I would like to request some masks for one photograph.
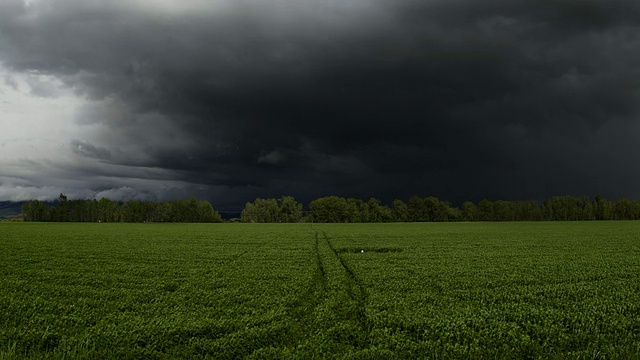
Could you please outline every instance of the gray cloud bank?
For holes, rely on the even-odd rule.
[[[413,0],[336,1],[284,0],[276,2],[248,1],[212,1],[182,10],[168,7],[166,2],[60,0],[55,2],[6,0],[0,3],[0,63],[12,72],[34,72],[55,76],[88,102],[75,113],[78,126],[99,125],[101,130],[88,139],[76,139],[68,144],[74,154],[95,165],[73,169],[78,176],[103,171],[114,181],[90,185],[95,193],[113,188],[130,194],[133,188],[156,196],[195,194],[226,206],[239,206],[254,198],[291,194],[304,201],[328,194],[362,197],[375,196],[387,200],[417,195],[434,195],[454,201],[485,198],[535,199],[564,194],[596,194],[640,198],[638,161],[640,156],[640,2],[633,0],[531,0],[527,1]],[[56,90],[41,84],[32,95],[51,97]],[[134,182],[119,178],[115,168],[136,172]],[[157,174],[140,174],[150,168]]]

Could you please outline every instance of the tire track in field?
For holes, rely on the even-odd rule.
[[[315,232],[314,251],[316,262],[316,269],[305,293],[299,298],[294,311],[298,319],[304,320],[308,317],[313,317],[312,312],[326,301],[330,301],[329,297],[341,297],[351,304],[342,304],[342,309],[336,309],[342,313],[342,320],[354,319],[362,329],[367,328],[368,323],[365,312],[367,297],[364,286],[343,258],[337,251],[324,231],[310,227]],[[340,311],[348,309],[355,308],[351,311]]]
[[[360,349],[369,346],[368,336],[370,329],[365,310],[367,300],[367,296],[363,285],[354,272],[336,250],[325,232],[312,228],[314,232],[313,253],[315,268],[306,289],[289,308],[288,312],[291,322],[287,331],[288,337],[286,341],[291,347],[306,346],[314,343],[319,344],[336,343],[332,346],[348,346],[354,349]]]
[[[318,232],[316,232],[313,250],[315,257],[316,268],[306,291],[298,299],[291,311],[293,317],[299,320],[302,327],[311,322],[314,309],[321,303],[326,296],[328,284],[327,279],[326,272],[319,249],[320,245],[320,241]]]
[[[360,279],[359,279],[348,265],[344,259],[337,251],[330,241],[325,231],[321,230],[323,238],[333,254],[339,261],[343,270],[346,274],[348,279],[347,288],[347,292],[349,296],[357,305],[355,315],[357,321],[362,329],[368,329],[368,322],[365,310],[367,299],[365,288]]]
[[[322,259],[319,249],[319,235],[316,231],[315,235],[315,239],[314,252],[316,256],[316,261],[317,267],[316,271],[317,273],[315,279],[320,282],[324,294],[327,290],[327,280],[326,273]]]

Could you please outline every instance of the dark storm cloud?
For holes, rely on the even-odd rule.
[[[435,195],[454,200],[492,198],[540,198],[557,194],[604,193],[610,196],[640,197],[632,180],[640,175],[630,164],[639,159],[640,2],[616,0],[472,1],[468,0],[343,2],[285,1],[272,6],[257,2],[217,2],[202,11],[174,14],[121,2],[98,3],[68,0],[39,4],[37,15],[20,1],[9,0],[0,5],[0,61],[15,71],[37,71],[56,76],[79,93],[104,105],[91,105],[78,114],[79,124],[100,123],[107,128],[99,138],[71,144],[76,153],[117,164],[173,170],[177,179],[199,186],[224,187],[230,202],[251,200],[250,196],[278,196],[287,192],[306,200],[326,194],[407,198],[413,194]]]

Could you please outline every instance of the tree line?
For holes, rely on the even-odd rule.
[[[55,204],[50,207],[47,203],[36,200],[29,201],[22,206],[22,214],[25,221],[64,222],[223,222],[221,217],[208,201],[199,201],[194,196],[186,200],[177,200],[169,202],[145,202],[134,200],[121,203],[105,198],[98,200],[68,200],[67,195],[61,194]]]
[[[284,196],[279,199],[257,199],[246,204],[240,215],[240,221],[251,223],[280,223],[303,222],[340,223],[388,222],[441,222],[464,221],[566,221],[589,220],[640,220],[640,201],[625,199],[610,201],[599,195],[592,199],[587,196],[554,196],[541,203],[534,201],[490,201],[485,199],[475,204],[469,201],[465,202],[459,207],[454,207],[450,203],[431,196],[424,198],[413,196],[408,201],[394,200],[389,206],[374,198],[364,201],[360,199],[332,196],[322,197],[311,201],[307,211],[303,211],[303,205],[290,196]],[[51,206],[42,201],[32,200],[22,206],[24,221],[78,222],[222,222],[221,216],[208,201],[200,201],[193,197],[186,200],[177,200],[169,202],[145,202],[134,200],[121,203],[105,198],[98,200],[69,200],[61,193],[55,204]]]
[[[303,206],[292,197],[283,197],[279,199],[257,199],[246,204],[241,216],[242,222],[296,222],[345,223],[378,222],[441,222],[464,221],[567,221],[590,220],[640,220],[640,201],[625,199],[610,201],[598,194],[593,200],[587,196],[556,196],[545,200],[541,204],[534,200],[528,201],[490,201],[485,199],[475,204],[469,201],[463,203],[461,207],[453,207],[449,202],[433,197],[422,198],[414,195],[408,201],[394,200],[389,206],[374,198],[365,201],[358,199],[333,196],[322,197],[311,202],[308,211],[303,212]]]

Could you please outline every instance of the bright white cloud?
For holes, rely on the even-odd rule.
[[[5,79],[0,85],[0,89],[3,93],[2,101],[0,101],[0,129],[0,144],[14,143],[15,148],[3,148],[3,154],[11,153],[13,158],[17,153],[26,156],[30,156],[34,150],[38,149],[40,145],[34,145],[33,142],[56,142],[76,136],[77,128],[73,122],[72,116],[75,110],[84,100],[76,96],[71,89],[64,87],[61,81],[52,76],[27,73],[10,73],[0,67],[0,77]]]
[[[48,200],[55,199],[62,191],[72,198],[91,198],[96,194],[89,179],[78,179],[76,168],[81,164],[98,167],[95,163],[78,153],[78,149],[74,152],[73,144],[83,144],[76,139],[93,138],[101,126],[97,124],[85,124],[80,127],[76,121],[78,110],[90,102],[77,94],[60,80],[53,76],[30,72],[22,73],[10,71],[0,66],[0,92],[2,96],[0,102],[0,200],[22,201],[31,199]],[[89,144],[84,144],[85,151],[92,150],[100,154],[100,148],[91,148]]]
[[[192,185],[176,179],[177,175],[173,171],[138,165],[150,161],[140,149],[149,137],[161,136],[169,139],[171,134],[157,132],[167,128],[168,119],[156,114],[133,114],[120,100],[109,98],[98,100],[88,99],[80,95],[55,76],[29,72],[24,73],[12,72],[0,66],[0,115],[0,200],[22,201],[31,199],[55,200],[61,192],[72,198],[95,198],[108,197],[117,201],[138,200],[171,199],[171,194],[181,195],[180,189]],[[143,130],[136,139],[119,135],[117,130],[128,129],[133,126]],[[176,146],[186,145],[177,141]]]
[[[0,67],[0,78],[10,79],[0,83],[0,90],[4,93],[0,103],[0,176],[12,176],[26,179],[42,176],[42,164],[68,157],[67,142],[77,135],[77,127],[73,124],[72,117],[74,109],[83,101],[73,95],[70,89],[65,89],[60,81],[51,76],[32,74],[10,73]],[[30,193],[39,199],[46,192],[54,190],[45,188],[37,189],[29,184],[24,184],[13,192],[7,190],[11,183],[1,182],[4,191],[0,192],[0,199],[20,199]],[[46,97],[33,95],[34,86],[40,87],[37,91],[47,91],[51,96]]]

